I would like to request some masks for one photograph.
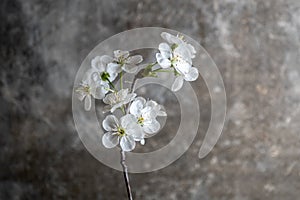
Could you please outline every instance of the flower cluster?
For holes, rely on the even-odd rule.
[[[123,151],[131,151],[136,147],[136,142],[145,143],[145,139],[151,137],[160,130],[161,126],[156,117],[167,116],[162,106],[152,100],[148,100],[136,94],[128,88],[123,88],[123,78],[124,73],[137,73],[141,71],[144,76],[155,76],[157,72],[161,71],[174,73],[176,77],[172,87],[172,91],[177,91],[182,87],[184,80],[189,81],[195,81],[198,77],[198,69],[192,66],[192,60],[195,56],[196,52],[193,46],[184,41],[182,37],[163,32],[161,36],[168,43],[161,43],[158,48],[159,52],[156,55],[156,62],[148,64],[143,70],[139,69],[139,65],[143,60],[142,55],[132,55],[127,51],[117,50],[113,52],[113,57],[107,55],[97,56],[91,60],[91,68],[86,71],[80,84],[76,90],[79,100],[84,102],[84,107],[87,112],[92,108],[92,98],[97,99],[101,99],[106,106],[103,108],[104,112],[111,112],[105,118],[102,123],[102,127],[106,131],[102,138],[103,145],[107,148],[112,148],[119,145]],[[119,77],[120,87],[116,87],[115,82]],[[118,109],[123,114],[119,117],[116,113]],[[153,70],[152,68],[158,64],[159,69]]]
[[[167,41],[167,43],[160,43],[158,48],[160,52],[156,54],[156,58],[158,63],[162,68],[166,69],[173,68],[175,76],[177,76],[172,86],[172,91],[178,91],[182,86],[184,80],[189,81],[193,81],[197,79],[199,74],[197,68],[192,67],[192,60],[195,56],[196,52],[193,46],[183,40],[183,37],[179,36],[174,36],[168,33],[164,32],[161,35],[163,39]]]

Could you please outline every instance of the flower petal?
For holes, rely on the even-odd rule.
[[[174,51],[174,56],[178,56],[182,58],[191,65],[192,61],[190,52],[188,48],[187,48],[185,44],[179,44],[177,48]]]
[[[119,125],[119,122],[117,118],[113,115],[109,115],[103,120],[102,124],[103,128],[107,131],[116,131]]]
[[[151,119],[156,117],[157,116],[157,112],[156,112],[155,108],[148,106],[146,107],[141,110],[142,116],[144,119]]]
[[[165,111],[159,110],[157,114],[159,116],[165,116],[163,117],[167,116],[167,113]]]
[[[116,146],[117,146],[117,145],[119,142],[119,138],[117,133],[109,132],[108,132],[104,134],[102,138],[102,144],[107,148],[112,148]]]
[[[160,53],[156,53],[156,59],[159,65],[163,68],[169,68],[171,65],[171,61],[169,59],[163,58],[162,54]]]
[[[190,71],[191,65],[187,62],[184,60],[181,59],[179,60],[174,63],[173,64],[173,65],[177,71],[181,74],[186,74]]]
[[[199,75],[198,70],[197,68],[193,67],[191,67],[190,71],[186,74],[184,75],[184,79],[187,81],[193,81],[197,79]]]
[[[169,43],[172,44],[179,44],[183,42],[180,38],[177,37],[166,32],[162,32],[161,35],[161,37]]]
[[[111,93],[107,95],[106,95],[103,100],[104,103],[110,105],[117,103],[116,102],[116,97],[115,93]]]
[[[130,93],[132,94],[128,94],[124,100],[123,104],[126,104],[132,101],[136,96],[136,94],[134,93]]]
[[[128,135],[126,136],[121,137],[120,145],[123,151],[131,151],[135,148],[136,144],[134,138],[132,136]]]
[[[159,48],[158,48],[162,56],[162,57],[167,59],[171,57],[172,51],[170,46],[166,43],[160,43],[159,46]]]
[[[125,133],[134,137],[134,139],[139,140],[141,140],[142,139],[144,135],[142,130],[140,126],[137,123],[137,121],[133,114],[128,114],[120,118],[121,124],[121,126],[125,129]]]
[[[145,139],[142,139],[140,142],[141,145],[145,145]]]
[[[136,73],[138,68],[135,64],[133,64],[125,63],[122,68],[125,72],[130,73]]]
[[[117,58],[124,57],[122,58],[127,58],[129,55],[129,51],[128,51],[117,50],[113,52],[115,57]]]
[[[146,133],[151,134],[158,132],[160,128],[160,123],[156,120],[154,119],[146,123],[144,123],[143,129]]]
[[[104,98],[106,93],[108,93],[108,92],[105,88],[109,87],[110,86],[101,85],[100,87],[96,87],[92,88],[92,92],[91,92],[94,98],[97,99],[102,99]]]
[[[92,58],[91,64],[92,68],[93,68],[98,71],[101,72],[103,72],[105,70],[105,66],[101,60],[101,57],[100,56],[96,56],[93,60]]]
[[[178,76],[175,80],[172,86],[171,90],[175,92],[179,90],[180,90],[183,85],[183,77],[182,76]]]
[[[113,73],[117,73],[121,72],[121,68],[120,64],[115,63],[111,62],[113,63],[109,63],[107,66],[107,69],[106,69],[109,74]]]
[[[110,110],[112,113],[117,109],[123,106],[123,102],[120,102],[112,105]]]
[[[189,50],[191,54],[191,58],[195,58],[196,51],[194,47],[195,46],[191,46],[193,45],[187,43],[186,45]]]
[[[137,117],[141,115],[141,111],[144,107],[146,100],[144,98],[140,97],[136,99],[132,102],[132,103],[130,107],[130,113]]]
[[[113,61],[113,58],[109,56],[105,55],[104,55],[100,57],[100,59],[103,64],[104,66],[105,64],[105,66]]]
[[[127,87],[126,89],[122,89],[117,92],[117,95],[119,99],[124,100],[128,94],[129,89]]]
[[[127,58],[127,63],[130,64],[136,64],[134,65],[141,63],[143,61],[143,57],[140,55],[135,55]]]
[[[92,77],[92,75],[95,71],[96,70],[91,68],[85,72],[83,76],[82,82],[86,84],[90,84],[90,83],[92,80],[91,75]]]
[[[83,101],[83,100],[87,94],[86,91],[85,91],[83,86],[79,86],[75,91],[79,100],[82,101]]]
[[[91,102],[92,104],[91,99],[91,95],[87,95],[84,102],[84,107],[86,111],[89,111],[91,108]]]
[[[135,127],[133,126],[137,125],[136,119],[134,115],[130,114],[128,114],[120,118],[121,126],[125,129]]]

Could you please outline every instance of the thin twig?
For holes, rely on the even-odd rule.
[[[129,200],[133,200],[131,189],[130,183],[129,181],[128,170],[127,166],[125,162],[125,157],[126,159],[125,153],[122,149],[120,152],[121,152],[121,164],[123,168],[123,173],[125,181],[125,183],[127,191],[128,198]]]

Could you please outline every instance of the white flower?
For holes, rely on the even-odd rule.
[[[196,53],[196,51],[194,47],[190,44],[186,42],[183,40],[183,36],[178,36],[180,35],[175,36],[170,34],[166,32],[162,32],[161,35],[161,37],[174,47],[181,44],[185,45],[185,46],[189,52],[191,58],[194,58]]]
[[[93,70],[92,76],[93,80],[101,83],[104,82],[108,82],[107,79],[111,82],[113,82],[117,76],[118,74],[118,67],[112,64],[113,60],[113,58],[109,56],[105,55],[101,56],[97,56],[91,61],[91,65]]]
[[[137,97],[132,103],[130,107],[130,113],[134,115],[136,120],[137,124],[139,124],[145,133],[145,137],[149,137],[155,133],[160,129],[160,124],[156,119],[157,116],[166,116],[166,113],[163,111],[161,111],[161,106],[159,105],[154,101],[148,101],[148,102],[142,97]],[[141,141],[142,144],[145,141]]]
[[[121,72],[122,69],[128,73],[134,73],[136,72],[138,68],[137,64],[141,63],[143,60],[142,56],[140,55],[129,56],[129,52],[127,51],[116,50],[115,52],[114,50],[114,57],[113,62],[109,65],[112,67],[118,69],[118,72]]]
[[[143,133],[140,127],[136,124],[135,118],[132,114],[128,114],[122,117],[121,118],[119,123],[119,120],[113,115],[108,115],[103,121],[102,125],[105,130],[108,131],[103,135],[102,140],[103,145],[107,148],[112,148],[116,146],[120,143],[120,145],[123,151],[131,151],[135,148],[136,144],[135,141],[140,141],[143,137]]]
[[[82,101],[84,100],[84,107],[87,111],[91,109],[91,98],[100,99],[104,98],[104,97],[107,92],[106,88],[110,86],[106,85],[107,84],[100,85],[91,79],[91,72],[89,69],[85,74],[83,79],[80,85],[76,90],[79,100]]]
[[[189,81],[193,81],[197,79],[199,74],[197,68],[193,67],[192,66],[192,58],[190,53],[188,49],[185,44],[182,43],[177,46],[173,49],[166,43],[161,43],[159,46],[159,51],[161,52],[156,54],[156,58],[159,65],[163,68],[167,68],[174,67],[177,76],[172,86],[172,91],[177,91],[182,87],[183,83],[184,80]]]
[[[128,93],[128,88],[125,89],[121,89],[120,91],[108,94],[103,100],[104,103],[109,105],[108,106],[110,111],[113,112],[118,108],[122,107],[122,106],[127,104],[133,100],[136,96],[136,94],[134,93]],[[106,108],[105,110],[107,110]]]

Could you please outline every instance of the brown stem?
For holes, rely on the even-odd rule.
[[[127,166],[125,162],[125,157],[126,159],[125,153],[122,149],[120,152],[121,152],[121,164],[123,169],[123,173],[125,181],[125,183],[127,191],[128,198],[129,200],[133,200],[131,189],[130,183],[129,181],[128,170]]]

